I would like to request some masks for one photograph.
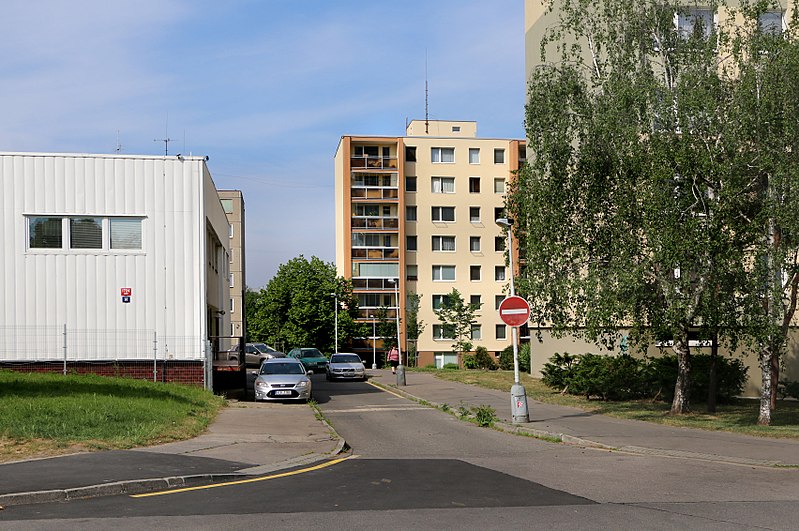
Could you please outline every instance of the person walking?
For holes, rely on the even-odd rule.
[[[399,365],[400,357],[399,352],[396,346],[394,346],[387,352],[387,359],[392,369],[392,373],[396,375],[396,369]]]

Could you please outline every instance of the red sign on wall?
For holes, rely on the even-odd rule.
[[[132,288],[121,288],[121,296],[126,297],[124,296],[128,296],[128,297],[132,295]]]

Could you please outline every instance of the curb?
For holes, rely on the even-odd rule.
[[[686,451],[661,449],[632,446],[617,447],[564,433],[545,431],[521,425],[509,424],[505,421],[495,422],[494,427],[501,431],[517,435],[524,435],[574,446],[634,454],[676,458],[693,459],[719,463],[774,468],[799,468],[799,464],[792,464],[769,460],[762,460]],[[428,405],[433,408],[440,409],[441,405],[416,396],[393,384],[373,382],[377,386],[396,392],[411,400]]]
[[[334,449],[323,453],[312,453],[271,464],[254,466],[230,474],[202,474],[129,480],[71,488],[17,493],[0,494],[0,510],[7,506],[26,505],[59,502],[97,497],[130,494],[139,494],[147,492],[237,480],[245,477],[264,475],[274,472],[322,462],[342,453],[347,446],[346,442],[323,417],[318,419],[331,431],[331,438],[339,439]]]

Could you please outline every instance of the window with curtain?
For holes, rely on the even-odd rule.
[[[87,217],[85,218],[70,218],[70,247],[73,249],[103,249],[102,232],[102,218]]]
[[[431,193],[455,193],[455,181],[454,177],[431,177]]]
[[[142,249],[142,220],[138,218],[110,218],[110,245],[111,249]]]

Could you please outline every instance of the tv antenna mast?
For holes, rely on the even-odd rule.
[[[169,143],[174,141],[173,139],[169,138],[168,133],[168,112],[167,114],[165,132],[165,138],[161,139],[155,139],[152,141],[157,142],[164,142],[165,146],[165,156],[168,156],[168,145]]]
[[[429,116],[428,95],[428,67],[427,48],[425,51],[425,133],[429,135]]]

